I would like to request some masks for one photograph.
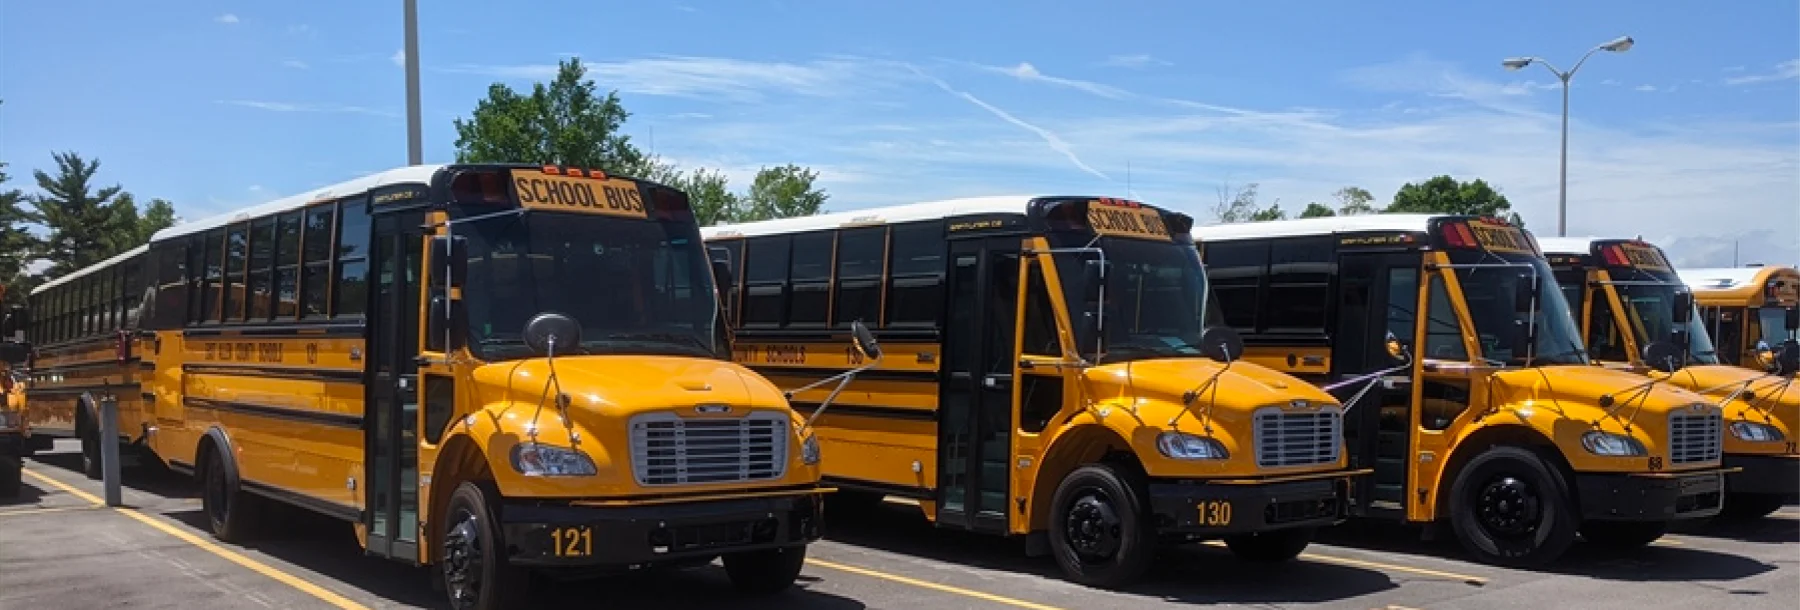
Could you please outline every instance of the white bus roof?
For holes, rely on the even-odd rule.
[[[150,241],[155,242],[201,232],[249,219],[303,208],[308,204],[361,192],[386,185],[410,183],[428,183],[432,176],[444,164],[432,164],[396,168],[325,186],[249,207],[165,228],[153,234]]]
[[[887,224],[986,213],[1003,213],[1024,214],[1027,210],[1027,203],[1036,197],[1027,195],[1010,195],[951,199],[845,211],[825,214],[703,227],[701,236],[707,240],[724,237],[749,237],[835,228],[848,225]]]
[[[1589,236],[1585,237],[1550,237],[1538,238],[1540,249],[1547,254],[1576,254],[1585,255],[1589,254],[1593,243],[1600,241],[1635,241],[1661,249],[1656,244],[1642,239],[1629,237],[1608,237]]]
[[[1290,237],[1360,232],[1397,231],[1425,232],[1431,219],[1446,216],[1429,214],[1364,214],[1360,215],[1323,217],[1287,220],[1247,222],[1196,226],[1191,231],[1195,240],[1200,242],[1255,238]]]
[[[29,294],[33,295],[74,280],[89,274],[99,269],[116,264],[133,256],[144,253],[148,248],[148,244],[136,247],[58,278],[45,283],[33,289]]]
[[[1766,269],[1761,267],[1725,267],[1723,268],[1703,268],[1681,269],[1676,272],[1679,278],[1690,287],[1714,289],[1726,289],[1743,286],[1755,282],[1759,273]]]

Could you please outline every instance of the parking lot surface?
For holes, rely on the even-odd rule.
[[[1123,593],[1095,590],[1064,582],[1050,558],[1026,558],[1019,542],[934,529],[910,506],[892,503],[871,514],[832,516],[826,540],[812,546],[798,587],[780,596],[758,599],[739,598],[718,567],[571,582],[538,582],[535,598],[544,605],[631,608],[909,609],[998,608],[1056,609],[1171,608],[1202,604],[1236,607],[1395,609],[1569,607],[1594,608],[1792,608],[1800,595],[1800,507],[1790,506],[1760,522],[1690,526],[1636,552],[1608,551],[1579,544],[1557,565],[1546,571],[1516,571],[1466,562],[1453,541],[1422,542],[1417,530],[1353,523],[1328,530],[1298,561],[1272,566],[1243,563],[1218,546],[1200,545],[1169,551],[1145,582]],[[72,445],[28,462],[24,496],[0,503],[0,608],[443,608],[424,569],[363,556],[348,525],[294,511],[275,534],[242,546],[212,539],[191,480],[171,473],[127,471],[123,509],[101,506],[101,485],[80,475]]]

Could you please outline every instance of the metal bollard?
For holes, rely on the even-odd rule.
[[[100,424],[99,439],[105,503],[109,506],[116,507],[122,505],[118,439],[118,413],[116,397],[109,395],[100,398]]]

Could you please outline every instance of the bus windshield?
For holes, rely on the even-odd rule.
[[[1643,272],[1615,272],[1611,274],[1616,282],[1614,286],[1629,318],[1629,331],[1636,335],[1639,345],[1654,341],[1669,341],[1674,327],[1672,305],[1675,293],[1683,287],[1674,278],[1662,278]],[[1705,328],[1696,307],[1690,313],[1685,328],[1688,338],[1688,357],[1702,364],[1719,364],[1718,353]]]
[[[716,294],[696,225],[690,222],[664,222],[603,217],[595,215],[531,212],[492,217],[456,226],[457,234],[468,236],[468,274],[464,288],[471,348],[480,357],[491,360],[534,356],[522,340],[522,328],[531,317],[544,312],[563,313],[582,324],[582,343],[569,353],[671,355],[713,357],[720,353],[714,326],[717,316]]]
[[[1200,337],[1206,327],[1223,324],[1195,247],[1190,241],[1160,242],[1118,237],[1101,237],[1095,245],[1104,251],[1109,264],[1105,280],[1105,305],[1103,315],[1104,338],[1100,362],[1175,357],[1201,356]],[[1079,320],[1096,312],[1095,303],[1084,302],[1083,267],[1092,254],[1073,252],[1056,255],[1057,267],[1072,314]],[[1084,358],[1095,359],[1093,332],[1086,327],[1078,335],[1080,350]],[[1057,240],[1056,247],[1079,247],[1088,245],[1090,238]]]
[[[1461,286],[1484,358],[1494,364],[1516,366],[1533,365],[1564,364],[1588,364],[1588,355],[1568,303],[1545,260],[1531,255],[1474,251],[1451,251],[1451,259],[1458,282]],[[1535,273],[1538,296],[1535,319],[1526,313],[1515,311],[1515,295],[1520,282],[1530,281]],[[1514,349],[1513,339],[1525,324],[1535,324],[1536,340],[1529,354]]]
[[[1789,335],[1785,327],[1785,309],[1775,305],[1766,305],[1757,309],[1760,329],[1760,340],[1767,343],[1771,349],[1779,350],[1781,345],[1788,340]]]

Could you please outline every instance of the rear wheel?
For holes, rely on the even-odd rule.
[[[725,555],[722,559],[727,574],[735,588],[741,592],[756,595],[766,595],[778,593],[789,588],[798,577],[803,567],[806,553],[806,546],[796,546]]]
[[[1139,579],[1148,569],[1156,551],[1156,533],[1148,517],[1147,500],[1141,474],[1107,464],[1091,464],[1077,468],[1062,480],[1053,496],[1049,533],[1054,557],[1069,579],[1087,586],[1111,589],[1123,587]]]
[[[22,486],[22,467],[23,457],[0,455],[0,498],[11,498],[19,496]]]
[[[1305,527],[1225,537],[1224,541],[1229,549],[1239,558],[1246,561],[1270,563],[1287,561],[1299,555],[1310,543],[1315,534],[1316,528]]]
[[[224,456],[216,449],[209,449],[203,473],[202,508],[208,518],[210,527],[217,538],[229,542],[242,542],[252,537],[256,528],[262,502],[261,498],[243,491],[237,480],[230,475]]]
[[[497,610],[523,607],[529,600],[528,590],[529,574],[525,569],[511,564],[507,559],[496,504],[498,494],[487,484],[464,482],[452,493],[447,509],[446,525],[439,554],[439,568],[451,607],[460,610]]]
[[[1510,446],[1496,446],[1486,450],[1469,461],[1456,476],[1452,485],[1450,503],[1452,528],[1462,545],[1481,562],[1518,567],[1540,566],[1556,559],[1573,543],[1577,530],[1577,520],[1563,479],[1555,468],[1531,450]]]
[[[80,435],[82,465],[83,475],[92,480],[99,480],[103,478],[103,473],[101,461],[101,451],[97,426],[90,423]]]
[[[1582,524],[1580,531],[1583,538],[1590,543],[1613,548],[1635,548],[1647,545],[1664,535],[1668,528],[1667,522],[1650,521],[1589,521]]]
[[[1780,509],[1789,499],[1779,494],[1766,494],[1736,493],[1727,496],[1718,517],[1722,521],[1744,521],[1760,519]]]

